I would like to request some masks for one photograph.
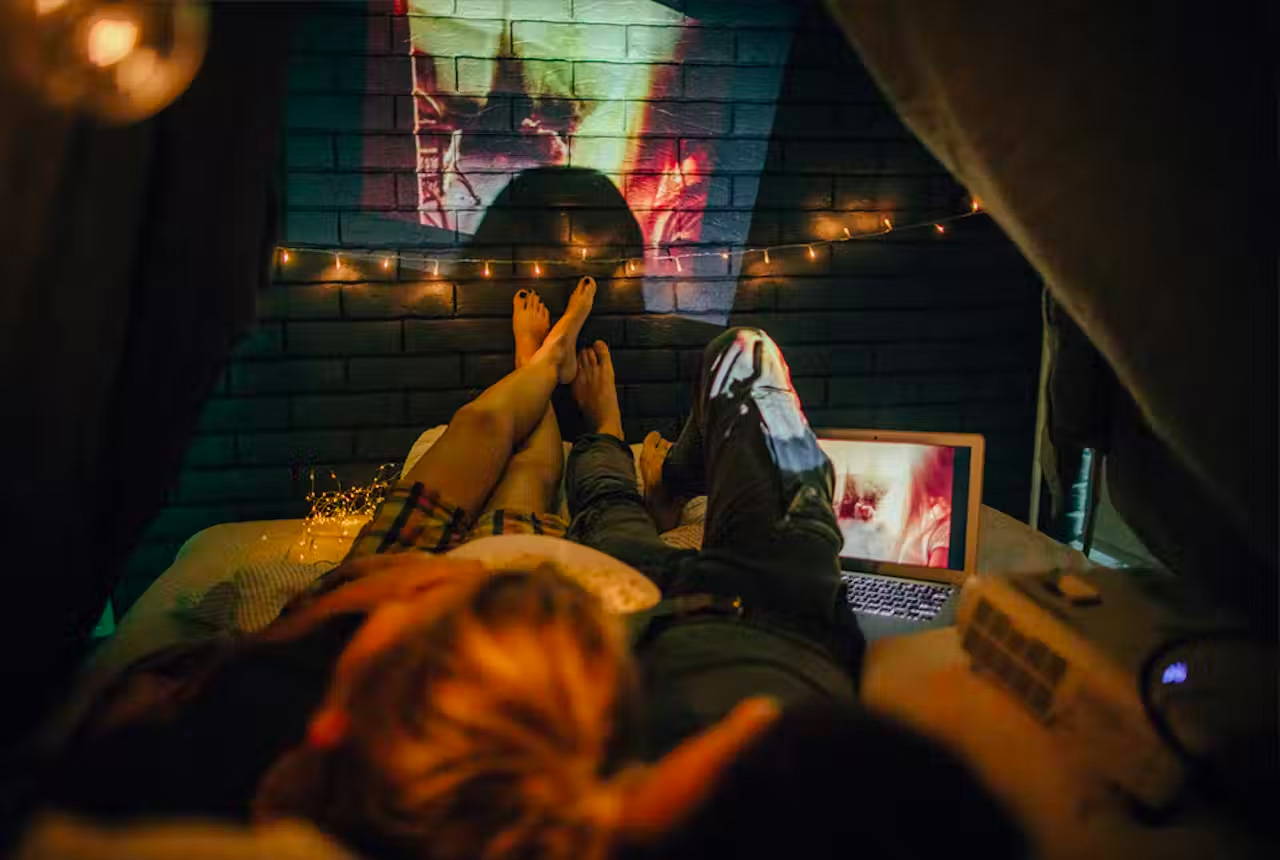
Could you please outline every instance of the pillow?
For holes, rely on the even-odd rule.
[[[678,527],[662,536],[665,541],[681,548],[698,548],[701,544],[701,523],[705,517],[706,497],[701,496],[690,500],[682,511]],[[402,479],[444,432],[446,425],[438,425],[424,431],[413,444],[405,458],[401,474]],[[566,520],[568,515],[562,477],[561,486],[554,512]],[[643,481],[639,467],[641,444],[635,443],[629,446],[634,457],[638,483],[643,493]],[[566,459],[573,444],[564,442],[564,454]]]

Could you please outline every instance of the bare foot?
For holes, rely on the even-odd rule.
[[[677,525],[686,500],[672,495],[662,481],[662,467],[673,443],[667,440],[657,431],[652,431],[644,438],[639,459],[639,467],[644,489],[644,501],[659,530],[668,531]]]
[[[569,300],[564,314],[549,331],[534,357],[547,354],[548,358],[557,362],[559,383],[570,383],[578,371],[578,362],[574,352],[577,338],[593,304],[596,291],[596,282],[590,276],[584,276],[579,281]]]
[[[521,367],[529,361],[543,342],[550,327],[549,311],[534,290],[521,289],[513,297],[513,308],[512,323],[515,345],[515,367]]]
[[[603,341],[598,340],[578,353],[578,370],[572,384],[572,392],[589,425],[594,432],[610,434],[622,440],[623,433],[613,365],[608,347]]]

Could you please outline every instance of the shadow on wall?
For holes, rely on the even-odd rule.
[[[485,291],[484,305],[508,307],[514,292],[526,288],[536,289],[556,318],[562,310],[577,279],[586,273],[597,279],[598,289],[593,318],[596,322],[618,313],[672,311],[671,284],[642,277],[643,236],[639,224],[616,185],[599,171],[570,167],[533,168],[518,175],[493,201],[464,252],[464,256],[522,260],[514,266],[492,269],[492,279],[459,284],[459,291]],[[566,390],[558,390],[554,402],[564,438],[573,438],[583,430],[582,419]],[[579,342],[584,345],[607,335],[589,322]],[[708,341],[720,331],[718,326],[706,325]],[[570,264],[542,262],[538,260],[574,260]]]

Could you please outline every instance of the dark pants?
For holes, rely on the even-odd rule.
[[[666,598],[705,593],[721,598],[720,606],[739,604],[744,621],[797,634],[815,643],[856,675],[865,643],[845,599],[838,560],[842,539],[832,507],[833,471],[805,419],[780,350],[763,331],[739,328],[723,332],[705,349],[693,411],[664,467],[664,482],[678,493],[709,495],[702,551],[676,549],[663,542],[639,495],[631,449],[611,435],[587,434],[576,442],[565,467],[571,538],[620,559],[651,577]]]

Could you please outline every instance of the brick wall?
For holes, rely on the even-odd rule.
[[[633,442],[651,427],[673,434],[688,404],[698,350],[724,322],[763,326],[783,345],[813,425],[974,431],[988,436],[985,502],[1019,517],[1026,514],[1039,353],[1038,280],[1010,242],[984,216],[958,223],[944,235],[921,231],[815,249],[816,260],[801,250],[721,263],[717,256],[679,273],[659,268],[642,280],[596,270],[602,289],[587,335],[607,339],[614,349],[628,434]],[[844,225],[861,230],[887,214],[899,225],[964,210],[968,196],[896,119],[850,48],[821,11],[771,3],[648,3],[631,0],[420,0],[441,26],[488,26],[495,56],[453,56],[433,58],[436,78],[456,94],[480,67],[511,61],[530,34],[553,27],[577,29],[573,44],[592,44],[592,59],[540,57],[537,74],[567,76],[582,99],[618,98],[623,134],[634,93],[603,87],[616,66],[644,62],[665,28],[699,26],[695,49],[648,95],[664,102],[670,116],[699,116],[701,139],[718,147],[715,173],[707,177],[702,239],[754,246],[835,237]],[[168,564],[177,545],[204,526],[231,520],[300,516],[311,464],[348,481],[365,480],[379,463],[400,459],[422,428],[446,421],[453,410],[510,368],[509,295],[530,276],[522,266],[483,280],[475,266],[443,264],[438,274],[356,258],[337,271],[329,260],[303,256],[278,269],[277,284],[261,297],[258,328],[241,342],[206,409],[169,503],[152,524],[116,594],[124,608]],[[419,226],[413,194],[411,75],[403,20],[377,0],[370,6],[326,6],[307,13],[293,44],[284,181],[284,242],[366,250],[464,247],[475,222],[459,216],[454,233]],[[519,145],[511,106],[491,98],[478,132]],[[557,312],[573,279],[550,271],[534,284]],[[689,129],[648,123],[654,146],[689,146]],[[646,164],[631,164],[626,175],[609,177],[621,188],[652,178]],[[548,248],[513,248],[517,259],[548,253]],[[584,211],[567,210],[567,240]]]

